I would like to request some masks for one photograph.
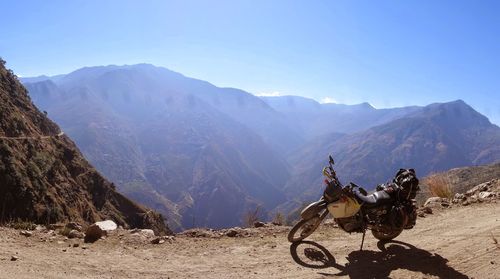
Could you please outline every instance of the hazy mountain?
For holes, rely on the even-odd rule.
[[[312,99],[295,96],[279,96],[277,97],[261,97],[265,102],[277,111],[283,114],[289,126],[294,128],[302,134],[305,139],[310,140],[318,136],[327,135],[333,132],[340,133],[351,133],[361,131],[371,127],[385,123],[404,116],[418,110],[418,106],[387,109],[376,109],[367,103],[363,103],[355,105],[350,105],[327,103],[321,104]]]
[[[51,121],[32,104],[26,90],[12,73],[5,69],[4,65],[0,62],[0,220],[1,224],[12,220],[27,220],[39,223],[52,223],[65,221],[92,222],[106,218],[111,218],[121,225],[135,227],[150,227],[159,232],[169,232],[159,215],[138,205],[116,192],[114,185],[105,179],[85,160],[71,140],[65,135],[61,136],[59,127]],[[45,88],[55,89],[49,82]]]
[[[417,170],[417,174],[422,177],[432,172],[441,171],[456,167],[485,164],[500,160],[500,128],[490,123],[488,119],[474,110],[461,100],[453,102],[434,104],[422,108],[404,117],[364,131],[348,135],[333,134],[306,145],[289,160],[294,167],[293,175],[285,187],[285,192],[291,196],[298,195],[307,196],[311,198],[318,194],[321,189],[321,169],[327,162],[327,155],[332,154],[336,161],[336,169],[341,180],[345,182],[352,181],[369,189],[374,188],[378,184],[390,180],[399,168],[413,168]]]
[[[294,136],[280,119],[282,117],[258,98],[239,90],[218,88],[208,83],[186,78],[179,74],[149,65],[138,66],[85,68],[66,75],[55,83],[49,80],[26,84],[35,102],[60,124],[67,133],[73,137],[88,159],[108,177],[117,183],[124,193],[163,212],[176,227],[197,225],[217,227],[239,225],[244,212],[260,203],[269,210],[285,199],[281,189],[288,176],[287,165],[275,150],[295,142]],[[279,147],[279,138],[288,135],[287,140]],[[256,117],[249,117],[250,113],[256,113]]]

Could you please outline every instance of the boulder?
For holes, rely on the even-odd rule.
[[[96,222],[95,224],[99,226],[103,231],[107,231],[107,232],[116,230],[118,226],[117,225],[114,221],[110,220],[108,220],[104,221]]]
[[[84,242],[88,243],[89,242],[94,242],[96,241],[106,234],[98,225],[94,224],[90,226],[89,226],[86,231],[85,234]]]
[[[106,236],[108,232],[118,229],[116,223],[110,220],[106,220],[106,221],[97,222],[92,225],[88,227],[85,233],[85,237],[84,241],[87,242],[94,242],[101,238],[101,237]]]

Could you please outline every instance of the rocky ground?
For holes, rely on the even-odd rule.
[[[93,243],[84,243],[82,238],[67,238],[52,230],[40,227],[31,231],[26,231],[0,227],[0,278],[331,278],[496,278],[500,272],[500,204],[494,199],[465,205],[434,206],[431,214],[427,213],[418,219],[414,229],[405,231],[394,242],[383,244],[368,234],[363,251],[359,251],[361,235],[344,233],[331,224],[324,225],[306,241],[292,245],[285,239],[289,227],[267,224],[261,228],[243,229],[235,228],[221,231],[205,230],[191,230],[173,237],[158,237],[148,230],[126,230],[118,228],[105,237]]]

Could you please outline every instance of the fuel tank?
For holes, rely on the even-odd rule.
[[[328,204],[328,209],[331,215],[335,218],[344,218],[354,216],[359,210],[361,206],[355,199],[345,196],[343,196],[337,201]]]

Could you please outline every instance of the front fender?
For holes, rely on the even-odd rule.
[[[321,199],[321,200],[314,202],[310,204],[305,208],[304,208],[300,214],[301,218],[305,220],[311,219],[313,217],[319,213],[327,207],[327,204],[325,200]]]

